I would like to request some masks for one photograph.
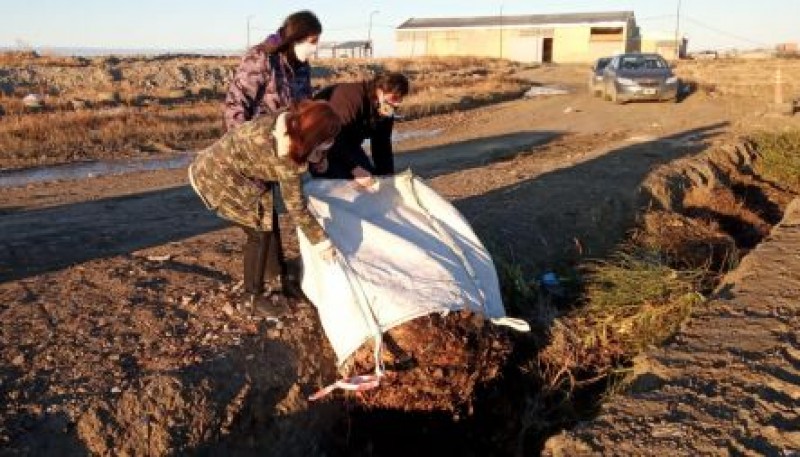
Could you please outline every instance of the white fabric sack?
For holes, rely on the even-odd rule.
[[[341,364],[371,336],[380,342],[380,333],[420,316],[465,309],[484,314],[488,319],[505,316],[495,267],[489,254],[461,214],[420,179],[406,172],[397,176],[380,178],[377,192],[358,190],[350,181],[314,179],[304,184],[310,209],[321,223],[339,253],[335,261],[327,263],[310,244],[302,232],[298,231],[304,271],[301,288],[318,310],[324,330]]]

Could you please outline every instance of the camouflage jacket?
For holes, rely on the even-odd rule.
[[[306,235],[312,245],[328,240],[323,229],[307,208],[304,197],[301,178],[307,167],[294,164],[289,157],[278,157],[272,134],[277,116],[263,116],[227,133],[213,145],[200,152],[189,168],[189,178],[192,185],[207,207],[226,219],[242,225],[264,231],[271,230],[271,219],[273,204],[272,186],[279,185],[285,205],[294,222]]]
[[[233,77],[226,95],[224,113],[226,128],[230,130],[247,121],[264,114],[273,114],[293,102],[297,102],[311,97],[310,64],[302,63],[295,67],[290,64],[286,56],[282,54],[267,54],[263,47],[280,39],[273,35],[262,43],[249,49],[242,59]]]

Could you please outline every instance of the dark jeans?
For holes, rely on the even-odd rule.
[[[244,247],[244,290],[249,293],[256,294],[263,293],[265,281],[273,286],[281,285],[277,282],[285,274],[285,262],[281,242],[280,229],[277,211],[272,207],[272,231],[260,231],[249,227],[241,226],[247,237]]]

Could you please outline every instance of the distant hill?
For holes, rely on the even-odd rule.
[[[166,48],[115,48],[93,47],[38,47],[22,48],[18,46],[0,46],[0,52],[19,51],[34,51],[41,55],[71,56],[92,57],[113,55],[122,56],[144,55],[146,56],[170,54],[194,55],[227,56],[241,55],[245,49],[236,50],[228,49],[184,49],[176,48],[172,49]]]

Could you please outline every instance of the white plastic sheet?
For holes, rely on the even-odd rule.
[[[487,251],[461,214],[420,179],[407,172],[393,177],[380,178],[377,192],[358,190],[347,180],[310,180],[305,186],[310,208],[320,221],[340,254],[333,263],[323,260],[300,231],[299,236],[304,269],[302,289],[318,310],[324,330],[341,364],[371,336],[379,341],[382,332],[420,316],[465,309],[481,313],[491,319],[505,316],[495,267]]]

